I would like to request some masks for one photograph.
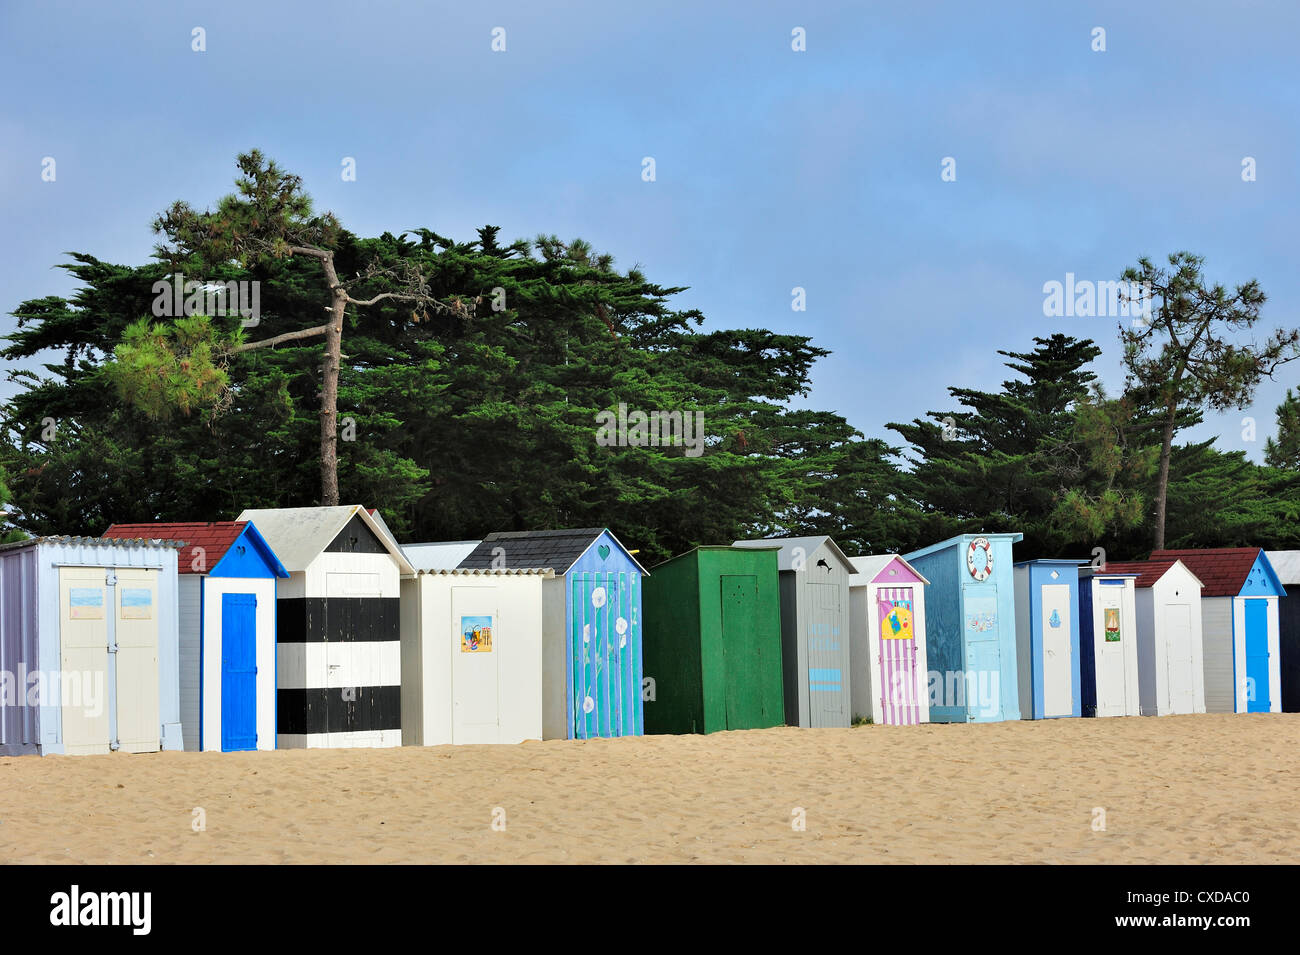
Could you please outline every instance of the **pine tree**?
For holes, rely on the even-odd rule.
[[[1278,430],[1276,439],[1270,438],[1266,441],[1264,456],[1266,463],[1273,467],[1293,471],[1300,470],[1300,396],[1294,396],[1289,388],[1284,399],[1276,410]]]

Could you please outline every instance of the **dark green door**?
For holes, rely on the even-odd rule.
[[[757,602],[757,580],[755,576],[727,575],[721,577],[722,633],[727,729],[743,729],[767,726],[762,676],[765,665],[761,643],[758,637]]]

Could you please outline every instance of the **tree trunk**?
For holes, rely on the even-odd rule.
[[[347,299],[347,290],[338,285],[331,261],[326,263],[326,270],[331,282],[333,299],[322,367],[320,419],[320,450],[321,506],[335,506],[339,504],[337,465],[337,406],[343,320]]]
[[[1165,528],[1167,508],[1167,499],[1172,443],[1176,413],[1176,408],[1170,408],[1163,428],[1162,443],[1159,464],[1156,503],[1156,517],[1153,549],[1160,550],[1165,548]]]

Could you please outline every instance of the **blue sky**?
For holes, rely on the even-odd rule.
[[[74,284],[54,265],[73,249],[121,263],[143,263],[153,248],[150,218],[178,197],[204,206],[232,188],[235,154],[256,145],[302,177],[319,204],[363,236],[424,226],[464,240],[488,222],[509,238],[547,233],[583,238],[663,285],[690,285],[677,304],[702,309],[712,327],[762,327],[806,334],[834,353],[816,365],[808,405],[840,412],[867,435],[898,439],[884,424],[950,408],[948,385],[992,389],[1006,376],[996,349],[1028,350],[1032,337],[1059,331],[1095,339],[1106,351],[1095,367],[1113,392],[1122,385],[1114,318],[1044,318],[1042,284],[1055,279],[1111,280],[1138,257],[1188,249],[1206,256],[1209,276],[1231,284],[1257,277],[1269,297],[1259,331],[1300,324],[1294,235],[1299,221],[1300,5],[1293,2],[939,3],[872,5],[857,3],[244,3],[177,2],[0,4],[0,312],[40,295],[71,293]],[[1261,388],[1253,409],[1212,419],[1196,433],[1258,456],[1285,387],[1300,384],[1299,361]],[[1259,441],[1242,441],[1242,416],[1256,417]],[[807,311],[791,311],[791,288],[806,288]],[[1244,156],[1256,158],[1258,181],[1241,181]],[[956,182],[940,181],[942,158],[956,159]],[[356,158],[356,182],[341,180],[342,157]],[[40,180],[45,156],[57,160],[56,182]],[[1093,27],[1106,29],[1106,52],[1091,50]],[[791,51],[793,28],[805,28],[807,51]],[[206,52],[191,50],[192,28],[206,30]],[[656,182],[641,180],[644,156],[655,157]],[[492,28],[505,28],[506,51],[492,52]]]

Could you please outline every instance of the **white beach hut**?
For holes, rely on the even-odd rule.
[[[484,743],[518,743],[528,739],[542,739],[545,695],[552,691],[563,706],[563,682],[543,682],[544,617],[543,584],[555,576],[548,570],[438,570],[420,571],[401,581],[402,711],[402,740],[405,745]]]
[[[1108,562],[1104,567],[1108,574],[1135,574],[1135,602],[1138,637],[1139,678],[1139,701],[1142,715],[1206,713],[1203,655],[1201,597],[1202,583],[1182,561],[1175,559],[1136,562]]]

